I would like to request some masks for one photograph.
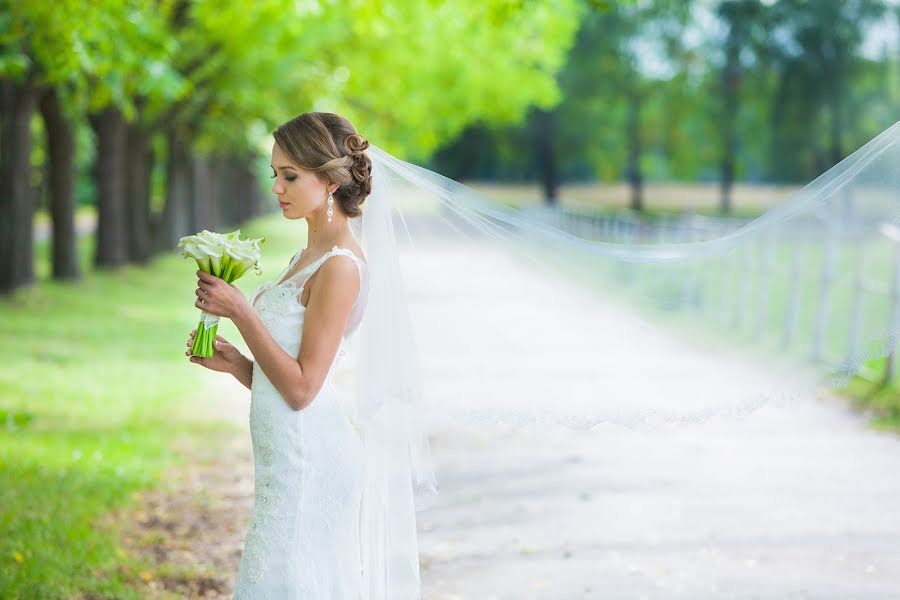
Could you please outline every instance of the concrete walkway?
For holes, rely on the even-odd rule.
[[[446,424],[433,433],[432,446],[441,492],[435,507],[419,514],[423,593],[426,600],[625,598],[695,599],[700,598],[900,598],[900,437],[868,429],[865,420],[838,402],[809,399],[785,409],[767,405],[747,418],[641,432],[607,425],[594,432],[529,433],[507,429]],[[553,403],[554,393],[577,393],[587,381],[597,382],[598,365],[610,374],[610,397],[626,385],[664,387],[667,375],[703,379],[711,367],[732,375],[736,386],[744,377],[773,378],[772,373],[713,352],[689,351],[613,304],[606,306],[565,281],[537,275],[516,262],[477,245],[462,249],[435,243],[404,252],[403,266],[423,356],[428,393],[447,406],[501,404],[513,389],[517,405]],[[588,300],[597,304],[589,323],[566,307]],[[535,343],[545,346],[548,360],[535,362]]]

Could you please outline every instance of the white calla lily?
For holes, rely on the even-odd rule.
[[[240,240],[240,229],[224,235],[206,230],[197,234],[180,238],[179,242],[184,258],[191,258],[195,259],[201,271],[215,275],[230,283],[239,278],[251,268],[255,269],[257,274],[261,273],[261,256],[260,245],[266,238]],[[210,357],[214,355],[213,343],[215,339],[219,316],[202,311],[191,351],[196,356]]]

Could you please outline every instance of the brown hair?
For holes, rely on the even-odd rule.
[[[339,183],[340,187],[333,194],[342,211],[349,217],[355,217],[361,214],[360,206],[371,191],[372,180],[371,173],[372,163],[365,151],[369,146],[368,142],[347,119],[336,114],[325,112],[307,112],[299,115],[275,129],[273,133],[276,142],[295,164],[316,173],[325,183]]]

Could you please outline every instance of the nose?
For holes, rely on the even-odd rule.
[[[282,186],[278,183],[274,183],[272,188],[272,192],[280,196],[284,191]]]

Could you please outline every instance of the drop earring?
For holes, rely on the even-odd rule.
[[[327,203],[328,206],[327,211],[328,222],[332,222],[333,212],[333,202],[334,204],[333,196],[331,192],[329,192]]]

